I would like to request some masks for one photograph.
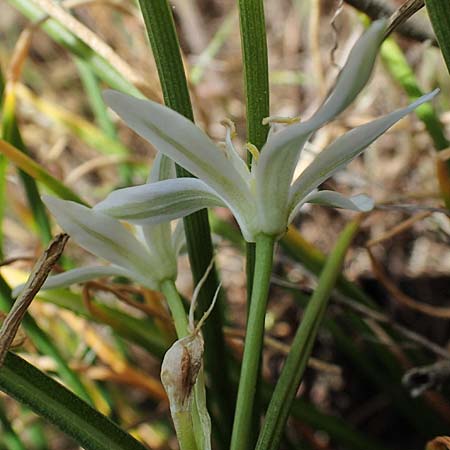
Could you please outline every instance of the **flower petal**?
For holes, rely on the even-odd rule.
[[[107,103],[132,129],[150,142],[161,152],[202,180],[215,190],[220,196],[231,202],[242,197],[250,198],[246,180],[242,178],[222,151],[210,140],[208,136],[190,121],[176,112],[160,104],[147,100],[142,100],[114,91],[108,90],[103,94]]]
[[[344,167],[381,135],[397,122],[420,105],[432,99],[440,90],[436,90],[423,96],[407,107],[393,112],[369,123],[358,127],[346,133],[319,154],[297,179],[291,188],[290,201],[290,208],[291,210],[324,181],[330,177],[337,171]]]
[[[263,148],[256,169],[256,176],[258,205],[264,232],[273,233],[281,227],[287,216],[287,201],[289,189],[301,150],[313,132],[314,132],[341,112],[353,101],[369,79],[385,29],[385,20],[374,22],[370,28],[362,35],[353,48],[331,94],[315,114],[307,121],[297,124],[291,125],[280,132],[272,134]]]
[[[49,276],[41,288],[41,290],[61,288],[70,286],[74,284],[83,283],[97,278],[101,278],[111,276],[124,276],[129,278],[133,278],[127,271],[119,267],[113,265],[111,266],[96,266],[72,269],[56,275]],[[19,295],[25,284],[21,284],[14,289],[12,294],[14,298]]]
[[[337,208],[352,210],[352,211],[365,212],[372,210],[374,205],[374,202],[372,198],[363,194],[359,194],[351,197],[347,197],[335,191],[323,190],[319,191],[313,192],[303,199],[293,210],[289,218],[289,222],[291,222],[300,209],[305,203],[309,203]]]
[[[173,161],[162,153],[158,153],[154,159],[150,173],[147,182],[152,183],[168,179],[172,179],[176,178],[175,165]]]
[[[42,199],[62,228],[81,246],[90,252],[130,272],[140,273],[143,279],[157,267],[157,262],[153,261],[150,255],[139,241],[118,221],[99,212],[76,203],[46,196]],[[143,284],[141,278],[139,282]]]
[[[331,93],[320,108],[309,121],[315,123],[320,126],[329,121],[339,114],[350,105],[366,84],[370,78],[376,59],[378,53],[379,47],[383,40],[387,22],[383,19],[374,22],[364,33],[358,40],[352,49]]]
[[[203,181],[192,178],[178,178],[144,185],[121,189],[114,191],[94,207],[95,210],[119,219],[123,219],[135,224],[161,223],[182,217],[204,208],[223,206],[224,204],[214,191],[207,186]]]

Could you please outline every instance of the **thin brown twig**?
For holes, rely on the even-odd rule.
[[[308,361],[308,366],[316,370],[329,373],[335,375],[342,375],[342,369],[338,366],[334,364],[317,359],[318,358],[311,357]],[[266,346],[278,351],[284,355],[287,355],[290,351],[290,346],[279,341],[269,336],[264,336],[264,342]],[[242,340],[245,338],[245,330],[232,327],[224,327],[224,332],[227,337],[234,338],[238,338]]]
[[[427,22],[420,21],[413,18],[409,21],[399,26],[397,31],[405,37],[421,42],[430,41],[433,46],[438,46],[437,42],[431,28]],[[348,4],[367,15],[374,20],[380,19],[384,17],[390,17],[396,10],[384,0],[343,0]]]
[[[333,293],[333,301],[342,305],[350,308],[356,312],[363,314],[368,317],[379,322],[386,324],[400,333],[409,340],[425,348],[436,355],[441,357],[450,359],[450,352],[446,349],[438,345],[419,334],[397,323],[390,317],[384,314],[353,300],[346,296],[335,290]],[[291,289],[300,290],[297,285],[288,281],[280,279],[272,275],[271,280],[274,284]]]
[[[424,0],[407,0],[391,15],[385,34],[385,38],[389,36],[393,31],[408,20],[412,16],[418,11],[425,6]]]
[[[44,283],[52,269],[61,255],[69,238],[68,234],[59,234],[52,240],[47,248],[38,260],[35,265],[21,293],[13,305],[2,325],[0,332],[0,367],[2,366],[7,353],[16,335],[20,325],[33,299]]]
[[[436,317],[442,319],[450,319],[450,307],[441,307],[424,304],[412,298],[404,293],[394,284],[373,254],[369,246],[367,249],[371,262],[373,271],[375,276],[378,280],[386,289],[389,293],[399,304],[432,317]]]
[[[395,226],[391,229],[382,234],[382,235],[368,241],[366,244],[367,247],[371,247],[378,244],[390,239],[412,227],[415,223],[422,220],[431,215],[431,212],[422,212],[406,220]]]
[[[151,305],[152,304],[141,303],[134,300],[123,290],[118,290],[115,286],[111,286],[105,283],[94,281],[90,281],[84,285],[82,295],[84,303],[90,312],[95,314],[98,312],[92,308],[92,298],[91,291],[93,290],[109,292],[115,295],[118,299],[131,306],[143,312],[150,317],[155,317],[169,323],[171,321],[170,317]]]

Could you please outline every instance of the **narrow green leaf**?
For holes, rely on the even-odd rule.
[[[300,383],[315,341],[319,328],[327,307],[329,297],[339,274],[348,248],[359,227],[359,220],[349,223],[341,234],[334,249],[328,258],[315,290],[304,313],[301,323],[297,331],[290,351],[276,386],[266,414],[264,425],[258,440],[257,450],[277,450],[279,445],[295,394]]]
[[[450,2],[447,0],[425,0],[425,4],[438,42],[445,61],[450,75]]]
[[[81,446],[87,450],[146,450],[144,446],[104,416],[84,402],[61,385],[16,355],[9,353],[6,358],[3,366],[0,370],[0,389],[22,403],[28,406],[34,411],[58,427],[77,442]]]

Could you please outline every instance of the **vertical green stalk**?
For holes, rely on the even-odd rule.
[[[268,54],[263,0],[238,0],[239,10],[241,42],[244,76],[244,87],[246,103],[247,123],[247,141],[261,149],[266,141],[269,127],[262,124],[263,119],[270,115],[269,83]],[[250,307],[255,266],[255,244],[246,242],[246,267],[247,289],[247,308]],[[255,431],[259,421],[259,396],[256,396],[256,402],[253,417]],[[251,166],[252,156],[250,151],[247,156],[247,163]],[[256,433],[253,440],[256,441]]]
[[[254,413],[254,402],[263,346],[264,325],[272,267],[275,237],[261,234],[256,238],[255,267],[252,294],[249,311],[243,358],[239,382],[239,387],[232,435],[231,450],[248,450]]]
[[[317,288],[309,301],[300,326],[297,331],[290,351],[277,384],[268,408],[264,425],[258,440],[257,450],[274,450],[278,449],[291,406],[299,386],[316,338],[321,323],[325,313],[329,298],[340,272],[348,248],[359,227],[359,219],[349,223],[341,234],[332,252],[328,258],[319,280]]]
[[[139,0],[150,43],[154,54],[165,102],[167,106],[182,114],[189,119],[193,121],[193,113],[177,36],[171,10],[167,0]],[[205,367],[211,382],[210,396],[216,404],[215,410],[219,412],[218,422],[221,426],[224,439],[230,435],[232,411],[232,395],[225,355],[226,354],[222,327],[223,321],[221,303],[219,298],[219,305],[214,310],[203,328],[203,333],[205,340]],[[184,225],[190,262],[195,284],[199,281],[205,272],[213,256],[213,249],[207,211],[203,210],[184,218]],[[204,314],[214,296],[218,283],[216,271],[212,270],[199,294],[199,307],[198,314]],[[177,166],[177,177],[191,176],[186,170]]]
[[[266,33],[263,0],[239,0],[239,9],[242,53],[244,74],[244,86],[246,102],[247,122],[247,140],[260,150],[266,141],[269,127],[262,124],[262,120],[270,115],[269,92],[268,57]],[[246,248],[247,301],[251,300],[253,275],[255,262],[255,247],[253,243],[247,243]],[[248,153],[248,163],[250,166],[252,155]]]

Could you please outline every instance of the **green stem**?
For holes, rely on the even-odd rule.
[[[269,127],[262,124],[262,120],[270,115],[268,57],[266,31],[263,0],[238,0],[239,9],[241,42],[244,76],[244,86],[246,102],[247,125],[247,140],[261,150],[266,141]],[[247,308],[250,308],[255,264],[255,245],[247,242],[246,249]],[[254,423],[252,428],[256,430],[259,421],[259,415],[260,406],[259,395],[256,395],[253,418]],[[247,160],[249,167],[253,158],[248,151]],[[256,433],[253,440],[256,442]]]
[[[194,429],[193,427],[191,413],[190,411],[178,411],[180,412],[173,413],[172,416],[175,426],[180,449],[181,450],[196,450],[198,449],[195,437]]]
[[[306,308],[301,324],[297,331],[290,351],[277,384],[267,411],[265,422],[256,446],[257,450],[276,450],[279,445],[290,410],[293,401],[299,386],[316,338],[318,330],[324,316],[330,295],[338,277],[348,248],[355,234],[359,228],[359,219],[350,223],[341,234],[334,249],[328,259],[319,280],[318,285]]]
[[[182,300],[176,288],[175,284],[173,280],[165,280],[161,285],[161,291],[164,295],[166,299],[173,318],[178,338],[180,339],[188,335],[188,323],[186,311],[183,304]]]
[[[263,345],[264,327],[265,317],[273,259],[275,237],[261,234],[256,238],[256,248],[255,269],[251,302],[249,312],[242,365],[241,369],[238,394],[232,435],[231,450],[247,450],[250,437],[254,406],[254,401]]]
[[[182,114],[189,119],[193,121],[193,113],[177,35],[170,6],[166,0],[139,0],[140,6],[155,59],[165,102],[167,106]],[[222,434],[225,438],[230,435],[233,397],[229,379],[224,339],[222,330],[223,326],[223,301],[219,296],[219,301],[202,330],[205,342],[205,368],[211,382],[211,399],[217,406],[213,409],[218,412],[218,422],[221,427]],[[204,274],[213,256],[213,249],[207,211],[202,210],[183,219],[186,236],[188,253],[194,281],[196,285]],[[200,317],[208,308],[218,285],[217,272],[213,269],[207,279],[199,294],[197,312]],[[177,165],[177,177],[193,176]]]
[[[16,355],[8,353],[3,366],[0,370],[0,389],[22,403],[26,404],[35,412],[51,422],[72,438],[76,440],[78,444],[87,450],[145,450],[144,446],[104,416],[84,402],[61,385]]]

